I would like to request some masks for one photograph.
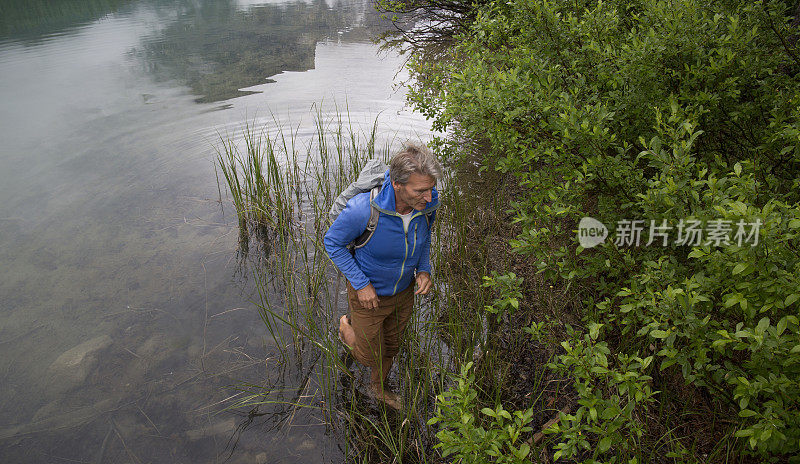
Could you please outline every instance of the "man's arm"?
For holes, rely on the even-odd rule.
[[[414,294],[427,294],[430,290],[432,286],[431,274],[430,253],[431,238],[433,231],[433,225],[437,211],[431,212],[429,223],[429,233],[427,238],[421,249],[420,259],[418,263],[416,277],[417,289]]]
[[[354,289],[359,290],[370,285],[370,281],[357,265],[347,246],[365,231],[368,223],[370,214],[369,195],[358,195],[349,201],[347,205],[334,222],[326,233],[324,239],[324,246],[330,258],[339,270],[343,273]]]
[[[430,214],[429,225],[429,233],[424,244],[423,245],[420,254],[420,258],[417,267],[417,272],[425,272],[431,275],[430,252],[431,239],[433,231],[433,226],[436,215],[436,211],[434,211]]]

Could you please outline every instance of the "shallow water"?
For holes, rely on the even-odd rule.
[[[277,349],[252,303],[252,285],[237,272],[237,231],[229,207],[221,211],[213,161],[220,134],[235,135],[247,121],[271,127],[275,120],[297,128],[300,139],[313,134],[313,110],[329,115],[346,105],[355,124],[368,128],[380,113],[381,134],[401,140],[427,136],[428,124],[403,106],[401,57],[383,52],[366,40],[381,27],[365,1],[328,3],[318,2],[87,0],[56,8],[43,0],[6,2],[0,34],[0,286],[0,462],[262,462],[342,462],[342,450],[313,412],[279,409],[255,418],[222,409],[238,384],[297,385],[303,377],[303,368],[276,363]]]

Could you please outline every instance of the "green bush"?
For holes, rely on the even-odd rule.
[[[588,333],[581,335],[569,329],[572,340],[562,342],[565,354],[558,356],[558,362],[550,365],[552,369],[571,375],[575,380],[575,386],[579,396],[578,409],[573,413],[559,415],[561,420],[546,432],[561,434],[561,442],[556,445],[555,459],[577,457],[582,450],[592,451],[594,460],[608,452],[608,462],[618,462],[619,455],[634,454],[638,448],[638,442],[643,433],[643,426],[634,413],[640,413],[641,406],[651,401],[654,393],[649,384],[651,377],[641,373],[647,370],[653,360],[652,355],[644,358],[619,353],[610,361],[611,352],[606,342],[598,340],[602,324],[592,323]]]
[[[484,276],[482,287],[493,289],[497,293],[497,297],[493,299],[492,304],[484,306],[484,310],[489,313],[494,314],[499,323],[504,314],[513,315],[515,311],[519,309],[520,300],[522,296],[520,289],[523,279],[518,277],[512,272],[510,272],[500,275],[494,270],[491,276]]]
[[[452,455],[464,464],[483,464],[488,462],[510,464],[520,464],[529,462],[530,445],[522,440],[522,435],[533,430],[529,426],[534,410],[514,411],[513,415],[498,405],[493,409],[485,407],[478,411],[477,392],[474,385],[476,376],[472,370],[473,363],[469,362],[462,366],[460,375],[456,379],[457,385],[436,397],[436,415],[428,421],[428,425],[439,424],[441,428],[436,435],[440,442],[435,446],[442,449],[442,455],[446,457]]]
[[[569,338],[567,353],[555,367],[574,377],[583,411],[589,401],[608,401],[617,384],[615,379],[603,378],[603,389],[589,388],[597,373],[578,369],[605,350],[625,372],[632,372],[642,389],[653,369],[677,371],[691,385],[714,396],[717,411],[746,450],[767,457],[800,453],[800,258],[798,234],[800,227],[800,57],[795,5],[780,1],[721,0],[625,1],[508,0],[481,5],[467,34],[462,36],[449,61],[411,60],[412,72],[419,80],[409,99],[450,136],[437,141],[442,155],[457,156],[465,146],[484,146],[484,167],[514,174],[525,193],[511,206],[522,232],[511,244],[516,252],[527,254],[545,276],[586,295],[583,314],[587,328],[602,323],[609,341],[595,342],[577,331]],[[607,418],[598,412],[598,419],[563,419],[558,428],[561,454],[565,457],[588,445],[599,452],[612,442],[621,448],[644,445],[617,439],[620,430],[640,431],[642,426],[632,414]],[[578,221],[587,216],[599,219],[617,232],[597,248],[582,249],[575,238]],[[623,243],[619,232],[637,218],[644,221],[641,242]],[[661,224],[671,228],[667,242],[646,240]],[[686,239],[693,224],[708,236],[700,240],[676,241],[678,232]],[[635,400],[636,408],[647,406],[647,401]]]

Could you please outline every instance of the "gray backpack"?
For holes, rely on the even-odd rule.
[[[328,214],[331,225],[338,216],[345,208],[348,201],[355,196],[361,193],[370,192],[370,198],[371,212],[367,227],[364,232],[351,243],[348,246],[352,253],[356,248],[362,248],[371,238],[377,226],[380,213],[376,208],[372,206],[372,201],[379,192],[383,183],[385,173],[388,167],[385,163],[378,159],[369,160],[359,174],[358,178],[345,189],[335,200]]]

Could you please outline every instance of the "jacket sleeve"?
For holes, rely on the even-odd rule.
[[[428,274],[432,274],[432,270],[430,262],[430,251],[431,239],[433,231],[433,227],[436,215],[436,211],[434,211],[430,214],[429,229],[429,233],[424,244],[422,248],[419,262],[417,266],[417,272],[427,272]]]
[[[371,282],[358,266],[353,256],[346,246],[363,233],[367,226],[371,210],[369,203],[369,192],[352,198],[333,223],[325,235],[324,244],[326,251],[336,267],[340,270],[356,290],[366,287]]]

